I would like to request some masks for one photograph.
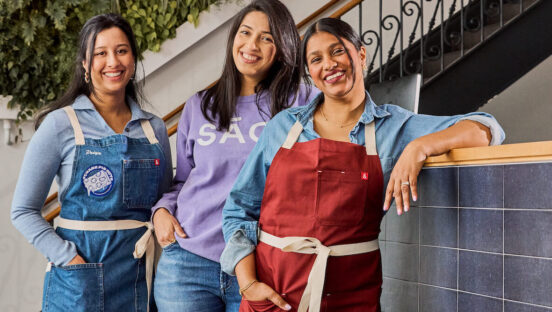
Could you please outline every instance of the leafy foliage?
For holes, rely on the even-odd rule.
[[[197,26],[199,14],[221,0],[123,0],[0,0],[0,94],[13,97],[8,104],[9,108],[19,107],[18,119],[23,120],[30,118],[35,111],[61,95],[70,81],[74,67],[74,62],[78,41],[78,34],[85,21],[94,15],[110,12],[117,12],[127,19],[135,32],[140,54],[146,50],[158,52],[164,40],[176,37],[176,28],[185,22],[189,22]]]

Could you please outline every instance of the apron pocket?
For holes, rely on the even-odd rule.
[[[270,301],[269,300],[255,301],[249,301],[245,299],[242,299],[241,306],[243,306],[243,308],[240,307],[240,311],[248,311],[263,312],[282,311],[280,308]]]
[[[159,159],[128,159],[123,161],[123,200],[125,205],[129,208],[151,208],[156,201],[157,201],[160,170]]]
[[[346,226],[350,226],[358,224],[362,221],[365,215],[365,208],[368,186],[367,181],[362,179],[361,171],[350,171],[327,170],[318,172],[316,195],[316,205],[315,209],[316,216],[321,225]]]
[[[46,275],[45,290],[44,288],[43,312],[49,312],[67,311],[76,312],[103,312],[104,289],[103,280],[104,271],[102,263],[87,263],[67,266],[52,266],[50,271]]]

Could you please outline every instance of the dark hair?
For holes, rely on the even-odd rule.
[[[309,27],[304,35],[302,42],[301,49],[302,61],[304,65],[303,68],[303,75],[308,78],[308,62],[306,53],[306,49],[309,39],[315,34],[319,32],[325,32],[335,36],[340,43],[345,47],[345,43],[343,42],[342,38],[352,43],[356,50],[359,51],[362,46],[362,42],[359,36],[348,23],[336,18],[322,18]],[[353,83],[350,90],[347,93],[352,90],[356,81],[356,77],[355,66],[352,66]],[[346,48],[345,51],[351,64],[354,65],[353,60],[348,50]],[[310,83],[310,79],[304,79],[309,83]]]
[[[255,87],[256,97],[256,103],[260,113],[269,114],[263,111],[259,105],[260,94],[265,91],[270,92],[270,117],[287,108],[295,101],[301,80],[301,59],[299,51],[300,38],[290,13],[286,7],[278,0],[255,0],[240,11],[236,16],[230,29],[226,50],[226,57],[222,74],[216,84],[204,92],[201,104],[201,110],[205,118],[211,122],[218,118],[217,130],[228,130],[231,118],[235,115],[237,98],[240,94],[241,86],[240,74],[233,60],[233,49],[234,39],[243,19],[248,13],[256,11],[262,12],[267,15],[270,28],[276,48],[275,60],[264,79]]]
[[[39,112],[35,122],[35,129],[37,128],[48,113],[60,108],[71,105],[78,96],[83,94],[89,96],[91,93],[96,95],[94,86],[90,78],[88,84],[85,80],[85,70],[82,65],[87,55],[92,56],[95,46],[96,37],[101,31],[115,27],[121,29],[125,34],[129,42],[132,53],[134,57],[134,64],[136,69],[138,54],[136,40],[130,24],[121,16],[113,13],[108,13],[95,16],[89,19],[84,25],[79,34],[79,43],[78,50],[75,61],[75,68],[72,80],[66,92],[60,98],[46,106],[46,108]],[[144,79],[140,83],[136,83],[133,78],[127,85],[125,89],[125,95],[133,100],[140,105],[139,99],[143,100],[141,89]],[[88,64],[87,72],[91,74],[92,60]]]

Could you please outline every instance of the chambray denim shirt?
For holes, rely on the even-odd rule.
[[[267,124],[254,148],[248,157],[226,201],[223,211],[223,234],[227,243],[220,260],[222,268],[227,274],[235,275],[234,269],[238,262],[253,251],[257,243],[257,229],[266,178],[268,171],[273,159],[285,140],[290,129],[297,120],[303,125],[304,130],[298,138],[298,142],[304,142],[316,139],[320,137],[314,130],[313,115],[316,108],[323,99],[322,93],[306,106],[291,108],[279,113]],[[365,125],[375,120],[377,150],[381,163],[384,176],[384,186],[387,185],[391,171],[395,163],[408,143],[419,137],[445,129],[462,120],[474,120],[488,127],[492,136],[491,145],[498,145],[502,143],[505,137],[505,133],[494,117],[486,113],[477,112],[464,115],[446,116],[436,116],[416,114],[394,105],[386,104],[377,107],[366,92],[365,109],[358,122],[351,131],[349,135],[350,142],[361,145],[365,144],[364,131]]]

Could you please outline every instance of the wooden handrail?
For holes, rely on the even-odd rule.
[[[297,28],[300,28],[307,24],[319,16],[329,8],[337,3],[342,0],[330,0],[323,6],[303,20],[296,25]],[[165,123],[182,111],[186,103],[184,102],[166,115],[162,118]],[[58,206],[57,208],[53,210],[44,217],[47,222],[52,222],[59,214],[62,209]],[[332,17],[339,17],[352,8],[351,3],[354,2],[359,3],[363,0],[355,0],[348,3],[344,6],[349,8],[338,16],[334,16],[336,13],[332,14]],[[176,124],[167,129],[168,136],[171,136],[176,133],[178,125],[178,121]],[[58,194],[57,192],[49,196],[48,197],[45,202],[45,206],[49,204],[57,198]],[[208,89],[213,86],[218,80],[212,83],[204,89]],[[342,8],[336,12],[340,12],[344,9]]]

